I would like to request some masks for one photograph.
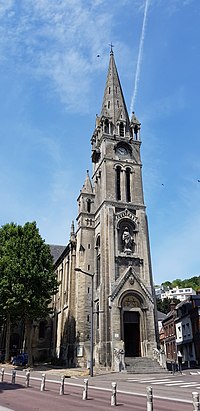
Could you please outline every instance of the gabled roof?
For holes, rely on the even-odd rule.
[[[50,244],[49,246],[50,248],[51,254],[53,257],[53,259],[54,265],[58,259],[66,248],[66,246],[56,245],[54,245]]]
[[[116,298],[119,293],[130,276],[133,276],[134,280],[138,283],[140,287],[147,297],[152,303],[154,302],[152,296],[137,274],[135,272],[132,266],[129,266],[125,272],[118,280],[118,282],[116,286],[111,295],[111,301],[112,301]]]
[[[166,318],[167,315],[166,314],[162,312],[157,310],[157,315],[158,321],[161,321]]]

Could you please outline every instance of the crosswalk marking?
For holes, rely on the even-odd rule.
[[[142,380],[138,380],[138,378],[128,378],[128,381],[137,382],[144,381]],[[148,378],[147,382],[152,380],[156,380],[155,379],[154,377],[149,377],[151,378]]]
[[[185,384],[183,380],[179,380],[181,381],[176,381],[165,384],[167,386],[173,386],[174,384],[174,386],[182,384]]]
[[[194,382],[190,382],[192,383],[184,383],[184,386],[183,384],[179,386],[181,387],[179,388],[186,388],[194,386],[196,386],[200,383],[196,382],[197,383]]]
[[[151,382],[152,385],[167,385],[167,382],[169,381],[161,381],[157,382]]]
[[[152,384],[161,383],[162,383],[170,381],[172,381],[168,378],[164,379],[153,379],[150,381],[149,379],[147,380],[141,380],[138,382],[143,383],[151,382]]]
[[[195,387],[196,389],[200,389],[199,382],[199,381],[184,382],[184,380],[174,380],[172,375],[171,378],[164,378],[160,379],[153,377],[151,377],[147,379],[136,379],[128,378],[127,381],[132,382],[134,382],[140,384],[148,384],[148,383],[155,386],[156,385],[162,385],[168,387],[178,386],[181,388],[186,388]],[[200,374],[200,372],[197,373]],[[197,375],[196,372],[195,375]]]

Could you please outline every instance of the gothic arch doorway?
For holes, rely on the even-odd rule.
[[[124,298],[122,302],[122,334],[124,342],[125,353],[125,357],[141,357],[141,340],[140,336],[141,332],[140,327],[140,309],[141,305],[139,300],[136,296],[132,294],[127,294]]]

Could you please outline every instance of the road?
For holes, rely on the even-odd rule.
[[[102,411],[110,409],[111,393],[111,381],[117,381],[117,407],[123,411],[146,411],[146,387],[151,385],[153,389],[154,401],[154,411],[188,411],[193,410],[192,401],[192,391],[200,392],[200,374],[196,371],[192,375],[188,373],[184,375],[174,375],[169,374],[149,375],[109,374],[96,376],[89,379],[89,398],[86,402],[82,400],[83,384],[83,378],[70,379],[66,379],[64,396],[59,395],[60,382],[60,378],[54,375],[47,375],[46,388],[44,392],[40,392],[41,378],[41,373],[35,372],[31,373],[30,387],[26,389],[25,384],[24,372],[17,371],[16,384],[11,384],[10,369],[9,374],[5,374],[4,381],[0,383],[0,406],[6,407],[15,411],[51,411],[92,410]]]

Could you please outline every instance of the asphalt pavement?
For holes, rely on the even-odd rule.
[[[118,404],[124,411],[132,409],[133,411],[146,410],[146,395],[147,387],[151,386],[153,391],[154,411],[170,410],[193,411],[192,400],[192,392],[200,392],[200,370],[186,370],[182,374],[178,373],[172,374],[168,372],[164,374],[131,374],[123,372],[119,373],[112,373],[105,370],[100,373],[96,369],[93,377],[89,377],[87,369],[74,369],[54,368],[44,365],[30,370],[30,387],[25,389],[26,374],[27,370],[20,367],[5,366],[4,382],[0,384],[0,406],[6,407],[16,411],[42,410],[55,411],[81,409],[85,407],[82,397],[84,384],[84,380],[88,378],[89,390],[89,400],[86,409],[94,409],[94,400],[95,402],[95,410],[105,410],[110,407],[110,401],[112,390],[112,382],[117,382],[117,394]],[[61,377],[65,375],[65,382],[64,391],[65,403],[59,394],[61,382]],[[45,388],[45,393],[41,391],[41,386],[42,374],[46,375]],[[16,384],[11,383],[13,370],[16,370]],[[19,404],[15,404],[14,399],[18,398]],[[46,402],[48,403],[51,396],[51,404],[47,406]],[[33,393],[37,401],[32,400]],[[59,402],[59,408],[54,404]],[[67,399],[67,408],[66,405],[66,397]]]

